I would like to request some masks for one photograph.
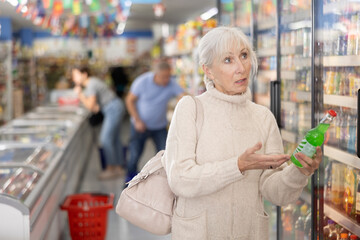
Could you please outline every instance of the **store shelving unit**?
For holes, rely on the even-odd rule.
[[[324,212],[326,216],[327,216],[345,228],[349,231],[356,235],[360,236],[360,228],[359,224],[349,217],[341,212],[331,204],[325,203],[324,206]]]
[[[327,56],[323,58],[323,66],[326,67],[342,67],[359,66],[360,56],[352,55],[348,56]]]
[[[12,93],[13,86],[12,77],[12,67],[11,46],[11,42],[0,42],[0,125],[1,125],[8,121],[12,118],[12,108],[13,104]]]

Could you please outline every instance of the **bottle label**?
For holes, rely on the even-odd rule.
[[[312,145],[305,139],[303,139],[299,145],[295,150],[293,154],[296,159],[295,154],[299,152],[300,152],[311,158],[313,157],[316,152],[316,147]]]

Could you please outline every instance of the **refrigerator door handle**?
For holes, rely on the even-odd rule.
[[[360,111],[360,89],[358,89],[357,100],[357,127],[356,125],[357,129],[357,155],[360,159],[360,132],[359,123],[360,125],[359,121],[360,115],[359,109]]]
[[[278,82],[277,80],[275,81],[270,81],[270,109],[274,115],[276,119],[278,126],[281,127],[281,121],[280,117],[281,113],[280,104],[280,89],[281,85],[279,80]]]

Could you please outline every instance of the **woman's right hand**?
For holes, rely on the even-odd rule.
[[[142,133],[146,131],[146,126],[142,120],[138,119],[139,120],[135,120],[135,127],[136,131],[140,132],[141,133]]]
[[[290,156],[285,154],[279,155],[267,155],[254,153],[257,151],[261,149],[262,145],[260,142],[258,143],[252,147],[248,148],[238,159],[238,166],[239,170],[243,173],[247,170],[256,169],[274,169],[280,166],[285,162],[289,160],[290,160]]]

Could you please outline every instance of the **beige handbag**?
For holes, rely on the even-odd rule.
[[[176,197],[171,190],[168,184],[166,173],[162,165],[161,160],[164,153],[164,149],[156,154],[153,158],[149,160],[138,174],[129,182],[127,187],[122,192],[116,207],[116,213],[133,224],[147,231],[157,235],[165,235],[171,233],[171,223]],[[201,103],[197,98],[193,97],[196,108],[196,115],[197,138],[199,138],[203,119],[203,112]]]

